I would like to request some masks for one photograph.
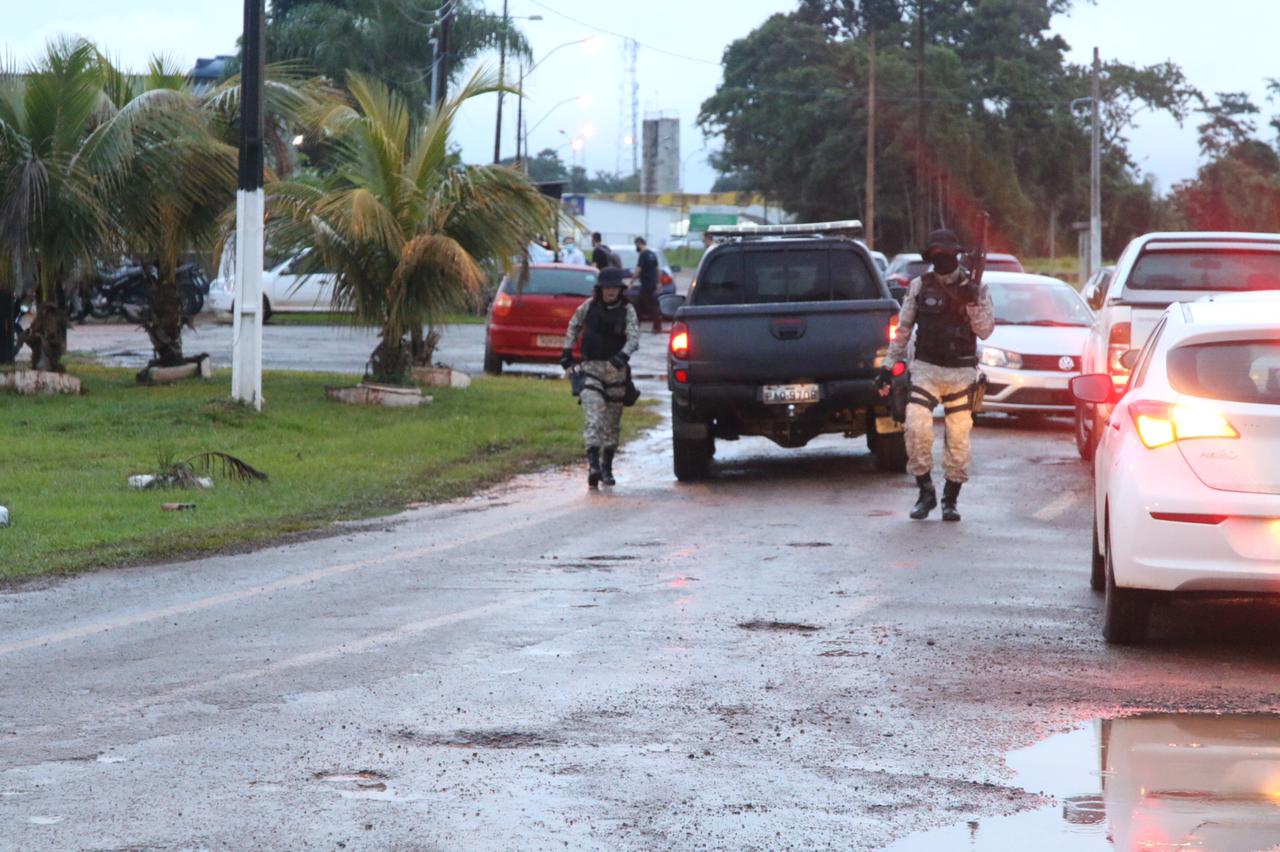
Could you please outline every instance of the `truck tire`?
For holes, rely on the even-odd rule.
[[[1114,561],[1108,520],[1105,536],[1106,543],[1105,558],[1105,586],[1103,635],[1107,644],[1136,645],[1145,642],[1152,601],[1150,595],[1141,590],[1117,587],[1115,580]]]
[[[710,437],[710,424],[706,424],[708,437],[700,439],[681,438],[674,433],[678,430],[673,428],[673,467],[676,478],[682,482],[688,482],[706,479],[710,472],[710,463],[714,453],[714,438]],[[672,406],[673,426],[681,424],[698,424],[696,420],[681,415],[679,407]]]
[[[490,375],[497,376],[501,375],[503,371],[503,363],[501,358],[492,353],[488,345],[486,345],[484,355],[483,368],[485,372]]]
[[[1082,406],[1078,405],[1075,408],[1074,428],[1076,445],[1079,454],[1084,461],[1092,461],[1094,453],[1094,434],[1086,427],[1085,422],[1091,415],[1087,414]],[[1096,421],[1092,424],[1096,427]]]
[[[873,432],[868,432],[868,439],[869,447],[873,455],[876,470],[880,472],[901,473],[906,471],[908,460],[908,456],[905,441],[905,432],[892,433],[884,435]],[[874,422],[871,427],[874,431]]]

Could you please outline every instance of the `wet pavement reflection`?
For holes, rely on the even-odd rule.
[[[922,852],[926,850],[1036,850],[1040,852],[1085,852],[1089,850],[1208,850],[1215,852],[1251,852],[1280,848],[1280,715],[1149,714],[1096,721],[1085,728],[1059,735],[1009,755],[1006,762],[1017,774],[1012,784],[1054,799],[1054,804],[1034,811],[972,821],[964,825],[912,835],[887,848],[893,852]]]

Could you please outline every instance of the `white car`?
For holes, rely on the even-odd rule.
[[[1080,357],[1093,322],[1093,314],[1079,294],[1069,285],[1057,279],[1035,274],[991,271],[983,279],[992,294],[996,325],[992,335],[979,343],[980,368],[989,380],[983,410],[1019,414],[1071,414],[1076,408],[1069,389],[1069,380],[1080,373]]]
[[[931,264],[923,259],[920,253],[900,253],[895,255],[883,272],[884,277],[890,286],[909,287],[912,280],[930,269]],[[1025,272],[1024,268],[1016,255],[992,252],[987,254],[986,271]]]
[[[333,310],[331,303],[335,274],[321,271],[308,272],[306,266],[309,253],[305,252],[264,269],[262,286],[264,319],[276,312],[329,312]],[[221,263],[219,274],[211,283],[206,305],[215,312],[230,313],[233,309],[235,294],[235,281],[231,261]]]
[[[1117,388],[1123,387],[1130,373],[1120,361],[1128,351],[1140,349],[1167,306],[1178,301],[1190,301],[1219,292],[1280,290],[1280,234],[1240,232],[1157,232],[1136,237],[1125,247],[1108,282],[1096,322],[1083,354],[1082,373],[1110,373]],[[1088,460],[1108,418],[1107,406],[1078,405],[1075,418],[1076,444],[1082,458]]]
[[[1123,358],[1133,374],[1125,390],[1116,390],[1110,373],[1087,374],[1072,380],[1072,390],[1078,401],[1111,406],[1094,457],[1095,511],[1092,586],[1105,589],[1103,636],[1110,642],[1137,643],[1144,640],[1151,604],[1172,593],[1206,592],[1247,594],[1280,592],[1280,332],[1280,295],[1258,293],[1171,305],[1160,317],[1144,348]]]

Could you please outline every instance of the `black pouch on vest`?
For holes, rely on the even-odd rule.
[[[580,397],[585,386],[587,377],[584,371],[580,369],[575,369],[570,374],[571,390],[573,397]]]

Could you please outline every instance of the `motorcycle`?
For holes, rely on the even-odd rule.
[[[153,312],[153,296],[147,281],[147,271],[153,271],[154,267],[147,269],[139,265],[131,265],[109,272],[100,272],[84,298],[84,306],[88,313],[98,319],[106,319],[118,314],[133,323],[141,324],[150,320]],[[198,265],[190,263],[177,268],[177,279],[184,318],[189,320],[201,311],[211,283]]]

